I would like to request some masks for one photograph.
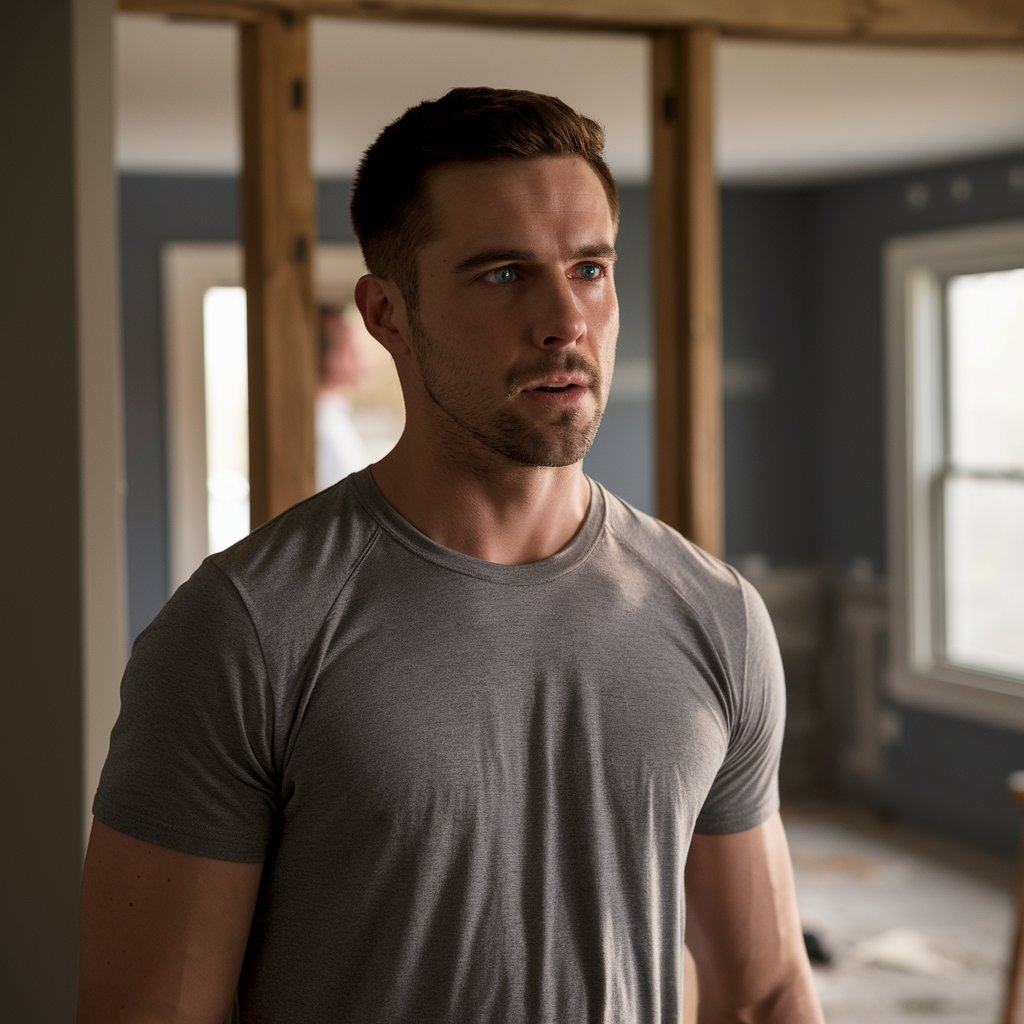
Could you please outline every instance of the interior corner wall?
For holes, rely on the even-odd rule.
[[[886,242],[897,236],[994,222],[1024,216],[1024,188],[1014,184],[1013,169],[1024,167],[1024,153],[930,166],[818,187],[810,193],[810,247],[813,254],[807,292],[815,297],[812,328],[818,361],[818,391],[812,419],[815,424],[817,473],[820,489],[820,548],[823,559],[839,567],[864,557],[884,572],[886,568],[885,482],[883,252]]]
[[[1011,153],[835,182],[804,189],[728,187],[722,191],[722,253],[725,404],[727,551],[731,559],[758,552],[774,563],[805,560],[840,574],[867,560],[883,579],[887,569],[885,480],[883,250],[891,237],[1024,217],[1024,153]],[[886,697],[880,675],[881,696],[901,733],[884,748],[882,777],[871,799],[890,814],[1007,855],[1017,846],[1018,819],[1006,796],[1005,777],[1024,763],[1022,734],[898,704]],[[835,707],[849,706],[849,694],[834,694]],[[884,673],[885,646],[879,650],[878,672]],[[843,769],[836,765],[836,777],[845,793]]]
[[[884,578],[887,567],[885,478],[883,253],[885,244],[894,237],[1024,218],[1024,152],[920,168],[819,187],[810,194],[810,250],[813,255],[807,291],[815,296],[812,327],[817,358],[818,388],[813,416],[820,501],[820,553],[823,561],[840,569],[859,559],[869,559]],[[1024,765],[1024,737],[1019,733],[888,701],[893,722],[899,722],[899,735],[885,748],[883,777],[875,800],[889,813],[1008,855],[1017,845],[1018,819],[1006,795],[1006,776]]]
[[[1009,154],[798,188],[727,186],[721,192],[726,515],[727,552],[731,558],[763,553],[773,562],[819,562],[842,568],[866,559],[882,574],[886,568],[885,451],[882,251],[891,237],[1024,216],[1024,154]]]
[[[95,170],[105,163],[112,189],[112,138],[93,134],[80,119],[84,106],[113,102],[101,83],[80,75],[84,40],[112,41],[113,8],[111,0],[52,0],[45,4],[15,4],[6,9],[0,41],[0,118],[5,156],[0,162],[0,218],[7,243],[0,250],[0,331],[4,352],[3,400],[0,404],[0,441],[5,489],[0,515],[4,539],[0,585],[4,639],[4,699],[3,776],[6,780],[4,844],[0,844],[0,906],[4,907],[0,975],[5,1020],[62,1021],[74,1019],[78,944],[77,912],[84,825],[84,717],[87,639],[84,633],[83,550],[87,542],[80,457],[81,291],[84,280],[79,251],[98,240],[83,235],[82,157],[95,145]],[[91,252],[93,261],[114,263],[113,246]],[[110,63],[109,47],[94,58]]]

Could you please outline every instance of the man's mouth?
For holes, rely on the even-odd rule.
[[[523,390],[551,393],[558,393],[580,389],[588,389],[592,382],[589,374],[577,371],[566,371],[539,374],[531,380],[524,380],[522,386]]]
[[[530,382],[519,393],[527,400],[548,408],[559,409],[575,408],[589,392],[591,387],[590,381],[584,376],[573,375],[571,379],[559,379]]]
[[[509,377],[509,397],[519,394],[548,402],[574,403],[599,386],[599,377],[596,369],[576,354],[535,367],[531,370],[520,370]]]

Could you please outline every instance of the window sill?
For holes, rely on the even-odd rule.
[[[907,666],[892,666],[889,677],[889,693],[898,702],[955,717],[979,722],[1009,731],[1024,733],[1024,681],[1013,678],[940,666],[916,670]]]

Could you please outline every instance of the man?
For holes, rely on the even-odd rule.
[[[393,355],[407,403],[407,428],[390,456],[279,517],[199,569],[136,644],[122,689],[122,709],[99,790],[83,886],[82,1021],[221,1021],[234,1002],[241,1022],[676,1023],[680,1016],[683,925],[701,971],[701,1021],[820,1021],[794,906],[791,867],[776,809],[784,686],[771,627],[757,594],[731,570],[587,479],[580,468],[607,402],[618,326],[613,278],[618,205],[598,126],[549,96],[474,88],[418,106],[387,128],[364,157],[353,192],[353,219],[369,269],[355,296],[369,332]]]

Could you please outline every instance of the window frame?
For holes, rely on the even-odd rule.
[[[945,613],[941,575],[943,570],[942,488],[951,468],[947,463],[948,406],[945,284],[951,277],[1024,267],[1024,219],[890,239],[884,251],[888,436],[887,501],[890,574],[890,694],[902,703],[1024,732],[1024,678],[953,665],[942,660],[939,642]]]

